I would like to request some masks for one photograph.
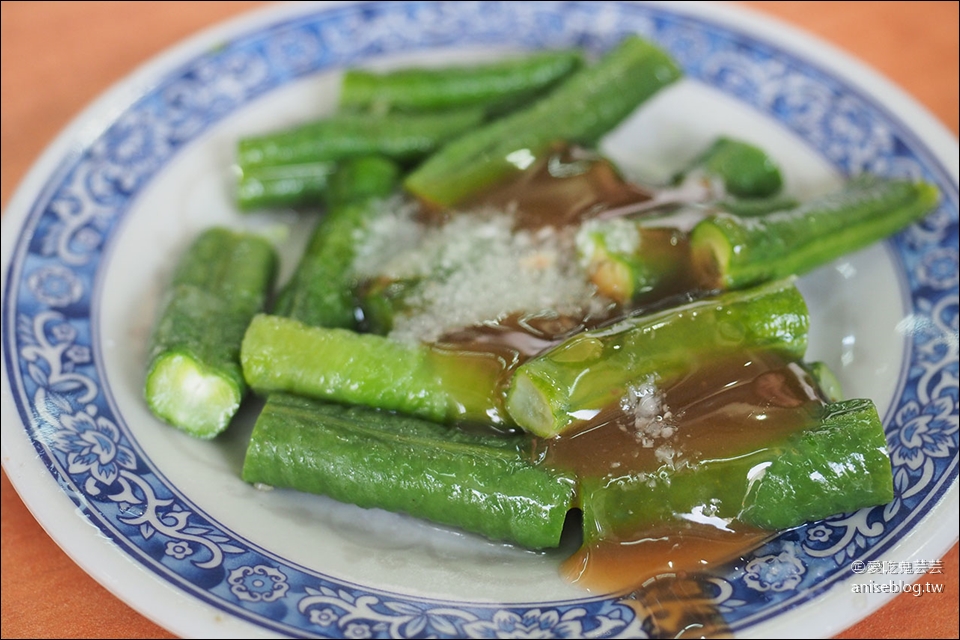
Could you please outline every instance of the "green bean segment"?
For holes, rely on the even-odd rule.
[[[242,138],[237,147],[237,166],[240,174],[236,189],[237,205],[243,211],[274,208],[320,207],[326,200],[326,190],[339,164],[349,159],[378,156],[404,164],[415,163],[436,150],[448,140],[479,125],[485,116],[482,109],[476,108],[429,114],[393,114],[386,116],[367,114],[340,114],[280,131]]]
[[[510,114],[452,141],[430,157],[405,180],[405,188],[430,205],[441,207],[454,205],[531,165],[558,141],[591,146],[658,91],[678,79],[683,74],[668,54],[653,44],[638,37],[627,37],[624,41],[595,64],[582,69],[568,78],[544,97],[525,108]]]
[[[323,200],[330,178],[336,170],[336,163],[328,161],[295,164],[254,167],[247,168],[243,171],[237,186],[236,196],[238,207],[243,211],[252,211],[261,209],[319,207]]]
[[[339,104],[343,110],[367,110],[377,114],[395,111],[432,111],[481,106],[492,112],[502,112],[510,107],[518,105],[549,88],[582,66],[582,54],[578,51],[548,51],[481,64],[436,68],[404,68],[380,73],[352,68],[344,73]]]
[[[697,268],[709,282],[727,289],[741,288],[790,275],[801,275],[843,255],[854,252],[897,232],[929,213],[938,201],[939,193],[934,186],[924,182],[864,177],[851,182],[838,192],[806,203],[795,208],[750,218],[721,214],[709,217],[696,225],[691,233],[691,251]]]
[[[293,165],[330,161],[339,161],[351,157],[379,155],[403,162],[416,161],[433,152],[448,140],[477,126],[484,118],[482,109],[465,109],[433,114],[393,114],[386,116],[363,114],[339,114],[282,131],[242,138],[238,143],[237,161],[241,171],[264,166]]]
[[[686,175],[699,171],[721,180],[727,193],[738,198],[746,199],[759,198],[769,198],[778,194],[782,187],[782,176],[778,165],[767,153],[758,147],[743,141],[727,137],[720,137],[702,154],[697,158],[686,171]]]
[[[243,479],[250,482],[326,495],[361,506],[405,513],[533,549],[557,547],[565,518],[574,501],[574,481],[568,475],[537,466],[531,459],[532,446],[528,437],[470,433],[431,422],[355,407],[333,405],[284,394],[271,394],[254,428],[243,467]]]
[[[516,424],[541,437],[551,437],[595,415],[604,408],[618,402],[631,383],[652,376],[659,381],[667,381],[692,367],[699,361],[740,350],[769,349],[800,358],[806,350],[809,319],[805,302],[792,281],[778,281],[748,291],[730,292],[659,312],[626,319],[606,328],[582,332],[570,338],[551,350],[521,365],[512,377],[506,400],[506,408]]]
[[[581,480],[585,538],[588,542],[601,536],[613,539],[681,518],[726,527],[734,521],[762,529],[784,529],[840,513],[888,502],[894,498],[892,472],[882,425],[872,401],[859,399],[827,404],[814,425],[758,450],[717,458],[709,458],[674,469],[664,468],[647,473]]]
[[[335,328],[312,327],[292,319],[260,313],[251,322],[243,339],[241,358],[244,376],[252,388],[261,393],[283,391],[320,399],[396,411],[440,422],[459,420],[490,421],[503,419],[500,381],[502,366],[494,355],[451,352],[425,345],[407,345],[379,336]]]
[[[152,412],[165,421],[196,437],[211,438],[226,429],[247,391],[239,360],[240,345],[248,323],[255,313],[262,310],[276,271],[277,256],[272,245],[261,237],[217,227],[205,230],[180,258],[152,334],[144,391],[147,403]]]
[[[380,209],[377,205],[377,201],[390,195],[399,181],[399,169],[395,163],[381,157],[369,157],[349,160],[342,163],[331,179],[327,195],[328,209],[317,224],[295,272],[279,293],[273,313],[293,318],[310,325],[331,327],[352,328],[356,325],[355,305],[351,267],[358,243],[362,240],[364,230]]]

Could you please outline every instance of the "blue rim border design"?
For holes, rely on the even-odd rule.
[[[819,67],[735,29],[654,6],[620,3],[476,3],[408,2],[341,7],[267,25],[210,50],[166,73],[90,143],[64,159],[47,181],[20,232],[5,286],[3,340],[14,400],[30,440],[52,475],[92,524],[145,567],[202,601],[266,629],[293,636],[422,637],[482,637],[536,632],[559,637],[642,636],[651,626],[616,597],[502,606],[413,598],[337,581],[274,556],[222,528],[165,481],[138,445],[113,403],[100,358],[96,317],[106,259],[122,221],[143,188],[178,152],[226,116],[273,89],[306,76],[375,56],[451,45],[578,46],[601,52],[627,33],[641,33],[672,51],[688,74],[779,121],[844,174],[867,172],[922,177],[939,185],[945,198],[937,212],[887,243],[908,284],[908,309],[916,316],[897,399],[885,418],[894,464],[897,497],[891,504],[790,530],[716,578],[716,604],[735,631],[746,629],[810,600],[848,577],[851,560],[873,561],[894,544],[903,529],[913,527],[957,480],[958,187],[930,151],[887,109]]]

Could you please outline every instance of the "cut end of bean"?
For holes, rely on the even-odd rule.
[[[697,275],[697,280],[704,289],[711,290],[726,287],[729,283],[725,281],[725,275],[728,271],[731,259],[735,250],[728,237],[717,225],[717,218],[706,220],[696,226],[691,237],[691,257],[694,269]]]
[[[535,435],[545,438],[551,438],[559,433],[560,427],[554,419],[548,396],[542,392],[534,380],[527,374],[520,372],[514,376],[507,398],[506,407],[508,413],[518,426]]]
[[[145,387],[146,400],[153,413],[170,424],[198,438],[209,439],[224,431],[239,407],[242,395],[233,382],[214,372],[208,370],[191,357],[178,352],[160,357],[152,368]]]

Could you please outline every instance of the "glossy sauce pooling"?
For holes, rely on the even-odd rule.
[[[576,471],[580,476],[599,477],[628,473],[653,473],[665,465],[694,464],[706,456],[714,458],[738,455],[758,448],[804,428],[824,404],[816,390],[816,385],[805,370],[773,353],[757,352],[711,362],[664,386],[657,381],[641,382],[618,406],[609,408],[577,429],[541,443],[547,464]]]
[[[662,472],[678,465],[696,465],[700,460],[748,453],[808,426],[824,405],[816,383],[802,367],[771,352],[758,352],[706,363],[679,379],[638,381],[618,406],[611,406],[578,428],[553,439],[536,441],[532,455],[547,465],[573,471],[581,478]],[[704,596],[709,569],[737,559],[774,534],[730,522],[724,527],[678,519],[641,530],[612,532],[583,547],[563,564],[565,576],[591,591],[633,593],[640,609],[654,612],[665,638],[725,634],[723,619]],[[643,231],[642,243],[662,261],[666,277],[626,301],[589,318],[515,316],[443,335],[439,347],[450,352],[493,354],[502,369],[499,379],[505,385],[515,367],[579,331],[707,295],[691,270],[686,236],[673,229],[652,227]],[[608,162],[579,156],[576,150],[564,149],[471,204],[516,209],[518,229],[578,224],[605,211],[650,200],[652,193],[624,182]]]
[[[596,297],[602,304],[585,305],[585,314],[575,317],[545,312],[511,314],[504,318],[447,332],[436,341],[435,346],[446,354],[460,353],[465,360],[476,360],[476,354],[492,354],[501,367],[499,391],[505,394],[510,375],[523,362],[540,354],[576,333],[614,322],[627,315],[641,313],[688,301],[703,294],[689,268],[689,249],[686,236],[668,227],[652,227],[642,231],[644,248],[650,261],[662,267],[663,278],[637,293],[633,300],[622,304],[604,295]],[[570,227],[614,209],[651,201],[655,195],[652,190],[625,181],[609,161],[586,153],[579,149],[563,147],[537,162],[517,177],[493,189],[474,201],[463,205],[468,210],[473,207],[489,207],[512,211],[517,230],[535,230],[544,227]],[[436,216],[438,212],[424,212],[429,216]],[[443,223],[442,215],[433,222]]]
[[[486,370],[485,379],[493,381],[489,387],[481,387],[470,391],[474,393],[489,392],[488,404],[497,407],[486,416],[497,428],[509,424],[503,402],[512,372],[525,361],[551,348],[566,337],[586,328],[583,319],[576,319],[552,314],[541,315],[512,315],[498,322],[465,328],[445,334],[432,347],[432,354],[449,362],[456,379],[462,377],[466,367],[474,371],[481,368]]]
[[[641,618],[654,623],[649,636],[657,638],[704,638],[733,637],[724,619],[714,603],[717,593],[710,569],[719,565],[739,565],[745,552],[761,545],[775,534],[758,530],[724,531],[708,526],[687,523],[651,533],[648,537],[633,544],[606,543],[582,548],[562,564],[561,571],[567,579],[599,593],[625,593],[623,600],[631,604]]]
[[[609,409],[575,431],[541,443],[545,453],[545,464],[575,470],[580,477],[617,477],[626,475],[668,473],[681,466],[695,466],[703,460],[735,457],[761,449],[808,426],[825,404],[807,371],[772,353],[755,353],[711,363],[660,389],[650,386],[643,390],[655,397],[645,411],[633,403]],[[758,530],[735,521],[717,525],[692,522],[677,513],[674,521],[636,530],[605,531],[598,541],[584,546],[564,564],[564,574],[591,592],[629,591],[658,576],[695,574],[734,560],[771,536],[771,532]],[[601,529],[598,523],[584,522],[584,529]]]
[[[606,210],[648,201],[653,197],[651,192],[636,185],[624,181],[611,163],[576,148],[558,148],[555,152],[540,159],[517,177],[469,202],[465,206],[492,206],[498,208],[516,207],[518,228],[560,227],[577,223],[597,215]]]

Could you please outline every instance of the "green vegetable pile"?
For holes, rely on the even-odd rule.
[[[882,424],[870,399],[841,399],[834,377],[822,364],[804,362],[810,317],[794,278],[897,232],[927,214],[937,204],[937,189],[926,183],[861,176],[831,196],[800,203],[783,195],[779,167],[762,149],[732,138],[719,138],[667,185],[643,187],[656,195],[691,184],[708,185],[696,206],[701,219],[688,230],[648,224],[672,207],[595,211],[575,221],[577,262],[608,307],[604,321],[557,334],[548,347],[507,362],[493,354],[394,340],[385,331],[422,283],[397,278],[361,283],[354,268],[363,238],[396,197],[417,204],[424,216],[439,219],[545,163],[561,148],[585,150],[588,163],[607,163],[595,150],[602,137],[683,74],[665,50],[632,36],[593,63],[576,51],[549,52],[471,67],[344,73],[339,113],[316,122],[238,142],[240,210],[325,206],[292,277],[273,291],[278,256],[263,238],[222,228],[208,229],[182,257],[155,329],[145,385],[146,402],[158,417],[196,437],[211,438],[224,431],[249,389],[266,399],[250,440],[242,475],[246,482],[328,495],[340,501],[405,513],[533,549],[557,547],[569,511],[582,510],[585,545],[609,536],[623,538],[709,507],[709,517],[774,531],[893,499],[893,484]],[[644,470],[596,473],[558,463],[543,451],[621,406],[645,383],[665,390],[705,368],[718,367],[743,354],[762,354],[794,372],[811,390],[808,399],[777,406],[795,427],[752,436],[751,444],[675,463],[666,457]]]

